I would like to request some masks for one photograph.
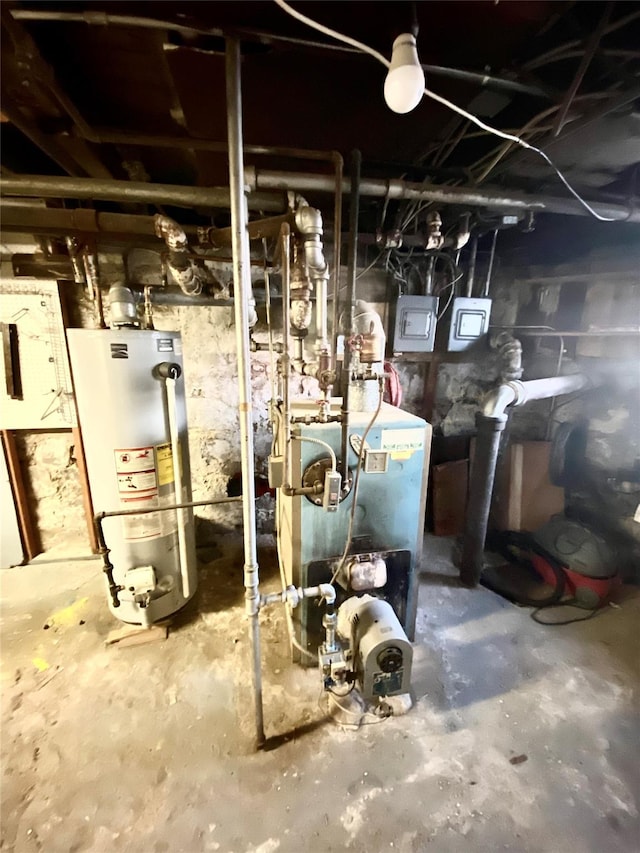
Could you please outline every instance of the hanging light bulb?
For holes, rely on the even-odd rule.
[[[397,37],[393,44],[391,65],[384,84],[384,98],[390,109],[397,113],[408,113],[416,107],[423,96],[425,85],[425,76],[418,57],[415,36],[410,33],[404,33]]]

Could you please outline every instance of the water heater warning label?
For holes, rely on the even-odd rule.
[[[161,445],[156,446],[156,453],[158,480],[160,486],[167,485],[174,482],[173,459],[172,448],[170,444],[166,443]]]
[[[151,471],[126,473],[127,474],[118,474],[118,488],[120,493],[127,492],[140,492],[153,490],[156,493],[156,476],[155,469]]]
[[[116,471],[121,474],[145,471],[150,470],[155,468],[154,452],[154,447],[137,448],[115,449]]]
[[[157,495],[157,481],[155,456],[153,447],[119,449],[114,451],[119,494],[128,494],[141,493]]]
[[[126,516],[122,518],[123,534],[127,541],[156,538],[163,536],[163,524],[162,513],[156,512],[148,512],[142,515]],[[121,508],[125,510],[149,510],[158,506],[158,497],[154,494],[121,499]]]

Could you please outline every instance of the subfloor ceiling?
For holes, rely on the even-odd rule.
[[[207,186],[227,184],[224,35],[237,35],[242,39],[243,61],[244,136],[248,144],[363,152],[363,174],[462,185],[501,184],[512,188],[564,190],[543,161],[487,134],[444,107],[425,98],[412,113],[397,116],[387,108],[382,95],[385,67],[293,19],[273,2],[45,3],[3,3],[2,62],[3,174],[59,174]],[[497,127],[519,133],[552,155],[570,179],[593,194],[608,188],[625,200],[635,193],[640,130],[636,101],[640,93],[640,14],[633,4],[590,2],[357,2],[296,4],[305,14],[390,56],[393,38],[418,23],[418,48],[430,88]],[[260,157],[264,168],[309,169],[301,160]],[[221,151],[202,150],[208,142],[221,143]],[[329,171],[330,166],[314,163],[314,171]]]

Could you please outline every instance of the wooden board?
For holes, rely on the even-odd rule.
[[[440,536],[449,536],[461,534],[464,526],[464,518],[467,499],[468,479],[468,470],[469,464],[467,459],[463,459],[436,465],[432,469],[433,496],[432,501],[434,534]]]
[[[41,548],[37,528],[30,510],[30,502],[25,486],[16,445],[14,432],[2,430],[2,441],[14,505],[18,521],[20,536],[22,541],[24,557],[28,562],[41,552]]]
[[[548,521],[552,515],[562,513],[564,509],[564,490],[551,484],[548,473],[551,442],[528,441],[510,444],[496,477],[494,492],[494,509],[492,519],[493,526],[500,530],[535,531]]]

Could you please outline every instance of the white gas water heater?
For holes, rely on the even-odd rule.
[[[111,612],[122,621],[147,626],[165,618],[181,608],[195,594],[197,579],[193,511],[191,507],[159,511],[162,507],[191,502],[189,462],[181,338],[179,333],[132,328],[124,324],[113,329],[69,329],[67,335],[93,505],[96,512],[127,511],[126,515],[104,518],[103,523],[113,570],[107,581]]]

